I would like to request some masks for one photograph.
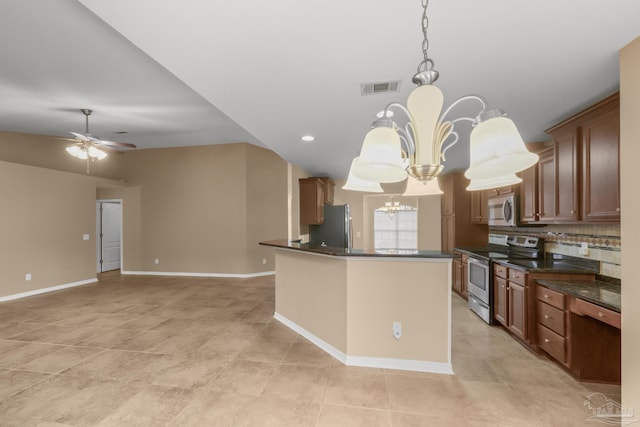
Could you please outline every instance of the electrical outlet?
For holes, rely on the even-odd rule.
[[[394,338],[399,340],[402,335],[402,329],[401,322],[393,322],[392,329]]]
[[[90,240],[90,235],[88,234],[83,234],[83,240],[86,241]]]
[[[154,261],[154,262],[157,266],[159,264],[159,260],[157,257]]]
[[[32,279],[32,275],[31,273],[27,273],[25,276],[25,280],[27,281],[31,281]]]
[[[587,255],[589,254],[589,250],[588,243],[586,242],[582,242],[580,247],[579,250],[579,254],[582,255]]]
[[[265,258],[262,259],[262,264],[265,265],[267,264],[267,259]]]

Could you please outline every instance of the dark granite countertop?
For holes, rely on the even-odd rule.
[[[551,280],[537,279],[537,283],[541,285],[557,291],[592,303],[612,310],[617,312],[621,312],[621,293],[620,286],[602,281],[572,280]]]
[[[548,258],[543,259],[532,260],[526,259],[508,259],[504,260],[496,259],[494,261],[503,265],[529,272],[546,273],[550,273],[554,272],[561,273],[571,273],[582,274],[587,273],[597,274],[598,270],[581,265],[574,264],[562,259]]]
[[[301,243],[289,241],[285,239],[266,241],[258,243],[261,245],[285,249],[289,249],[325,255],[345,257],[387,257],[410,258],[435,258],[452,259],[452,254],[447,252],[427,250],[395,249],[365,249],[343,248],[316,245],[312,246],[307,243]]]

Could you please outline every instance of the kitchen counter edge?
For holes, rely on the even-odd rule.
[[[617,303],[602,300],[603,291],[619,296],[621,291],[619,286],[600,281],[576,280],[556,280],[536,279],[536,282],[540,285],[567,295],[584,300],[619,313],[621,312],[621,306]]]
[[[301,243],[289,241],[285,239],[258,242],[261,245],[284,249],[288,249],[325,255],[340,257],[355,257],[418,258],[428,258],[451,259],[453,255],[447,252],[428,250],[396,249],[366,249],[342,248],[326,246],[313,246],[308,243]]]

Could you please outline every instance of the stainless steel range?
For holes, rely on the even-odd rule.
[[[494,324],[493,307],[493,269],[492,262],[498,260],[509,260],[513,259],[526,260],[536,260],[544,258],[544,241],[540,237],[514,236],[490,238],[490,246],[485,249],[476,249],[468,251],[468,303],[469,308],[477,314],[486,322],[490,324]]]

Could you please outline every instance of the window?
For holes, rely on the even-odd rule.
[[[385,203],[385,206],[378,208],[374,211],[374,249],[417,249],[417,208],[411,206]]]

